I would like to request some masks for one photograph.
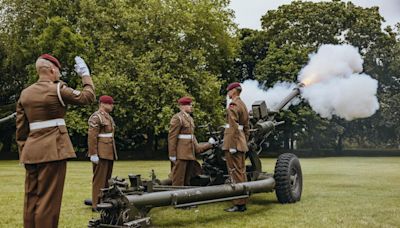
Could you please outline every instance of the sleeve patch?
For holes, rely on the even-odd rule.
[[[99,117],[95,115],[91,117],[88,122],[89,126],[93,128],[98,128],[99,126],[99,121],[100,123],[99,118]]]
[[[92,121],[89,121],[89,126],[93,128],[97,128],[100,126],[98,124]]]

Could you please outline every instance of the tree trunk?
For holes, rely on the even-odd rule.
[[[338,137],[337,144],[335,150],[337,155],[342,155],[343,147],[343,134],[342,134],[338,135]]]
[[[289,138],[290,134],[288,131],[285,131],[284,134],[284,149],[288,150],[290,145],[290,136]]]
[[[154,145],[156,140],[155,139],[154,131],[152,129],[148,129],[147,133],[148,137],[146,144],[143,148],[144,151],[140,151],[140,153],[143,155],[140,157],[147,159],[151,159],[153,156],[153,151],[155,147]]]

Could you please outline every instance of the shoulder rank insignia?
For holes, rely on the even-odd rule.
[[[99,120],[99,116],[97,115],[92,115],[89,119],[88,124],[89,122],[89,126],[95,128],[99,127],[98,120]]]
[[[78,96],[82,93],[81,92],[77,90],[73,90],[72,92],[74,95]]]

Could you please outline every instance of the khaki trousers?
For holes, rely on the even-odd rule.
[[[25,167],[26,171],[25,186],[24,213],[24,228],[56,228],[58,225],[64,184],[66,172],[66,160],[61,161],[57,161],[37,164],[26,164]]]
[[[239,151],[233,154],[232,155],[229,151],[225,151],[225,157],[229,174],[232,182],[235,183],[239,183],[248,181],[247,180],[245,162],[245,153]],[[234,205],[242,205],[246,204],[248,199],[246,197],[245,199],[241,199],[233,200],[232,201]]]
[[[92,208],[96,208],[96,207],[100,200],[100,190],[103,188],[109,187],[108,182],[109,179],[111,178],[113,166],[113,160],[108,160],[99,158],[99,160],[98,164],[93,164],[93,169],[92,190]]]
[[[198,161],[192,160],[182,160],[178,159],[172,169],[172,186],[189,186],[190,184],[190,179],[197,174],[196,164],[194,164]]]

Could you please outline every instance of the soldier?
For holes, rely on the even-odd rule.
[[[227,123],[225,127],[224,135],[223,150],[225,151],[225,155],[228,171],[229,171],[230,179],[233,183],[246,182],[245,154],[248,150],[247,143],[249,136],[249,115],[246,106],[240,98],[240,94],[242,90],[239,82],[230,83],[227,89],[229,98],[233,100],[227,106]],[[228,212],[242,212],[246,210],[246,205],[247,199],[233,200],[233,206],[224,210]]]
[[[75,71],[82,77],[83,87],[82,91],[75,90],[67,86],[64,82],[60,81],[60,76],[61,64],[56,58],[48,54],[43,54],[36,60],[36,70],[39,76],[38,81],[30,86],[23,90],[17,103],[16,130],[16,138],[19,149],[20,162],[24,164],[26,169],[24,211],[24,227],[44,227],[49,228],[58,226],[59,217],[66,171],[66,163],[68,159],[76,157],[73,147],[70,140],[64,119],[66,112],[66,105],[70,104],[83,105],[90,104],[95,100],[94,87],[88,68],[83,59],[79,57],[75,57]]]
[[[211,136],[207,144],[198,144],[198,143],[194,135],[194,131],[195,127],[193,119],[190,115],[192,111],[192,99],[189,97],[181,97],[178,101],[180,112],[174,115],[170,121],[170,125],[168,139],[169,158],[174,164],[172,171],[172,186],[179,186],[190,185],[190,179],[193,175],[196,161],[195,154],[211,149],[216,142]]]
[[[92,210],[97,211],[96,207],[99,201],[99,196],[101,188],[108,187],[108,180],[111,178],[113,166],[113,161],[117,159],[117,153],[114,140],[115,123],[109,113],[113,110],[114,99],[110,96],[104,95],[99,98],[99,107],[98,111],[94,112],[89,119],[88,142],[88,155],[93,165],[92,195]]]

